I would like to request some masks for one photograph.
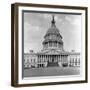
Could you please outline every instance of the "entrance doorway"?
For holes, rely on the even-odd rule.
[[[52,55],[51,58],[51,60],[48,60],[48,65],[46,66],[51,67],[59,66],[58,63],[58,61],[55,55]]]

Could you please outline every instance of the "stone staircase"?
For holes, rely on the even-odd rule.
[[[59,66],[58,63],[59,62],[48,62],[47,67],[54,67]]]

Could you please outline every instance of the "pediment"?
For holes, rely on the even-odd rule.
[[[49,54],[52,55],[56,54],[57,55],[61,53],[61,52],[53,49],[52,50],[46,51],[45,54]]]

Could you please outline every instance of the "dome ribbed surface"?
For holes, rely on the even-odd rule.
[[[63,44],[62,37],[60,33],[58,28],[56,27],[54,17],[53,15],[50,28],[48,29],[45,36],[44,37],[44,41],[42,43],[44,47],[44,49],[55,49],[56,48],[61,50],[62,49],[63,51]]]
[[[52,25],[48,30],[46,34],[46,35],[51,34],[53,34],[60,35],[59,31],[56,27],[55,25]]]

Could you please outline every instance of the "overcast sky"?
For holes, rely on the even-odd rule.
[[[24,15],[24,52],[29,52],[29,50],[34,50],[34,52],[38,52],[43,49],[43,47],[42,43],[44,39],[44,37],[48,29],[51,26],[52,14],[46,13],[37,13],[25,12]],[[81,49],[81,15],[64,14],[63,14],[54,14],[56,23],[56,27],[59,29],[61,36],[62,34],[64,45],[64,50],[69,51],[73,50],[78,51],[82,50]]]

